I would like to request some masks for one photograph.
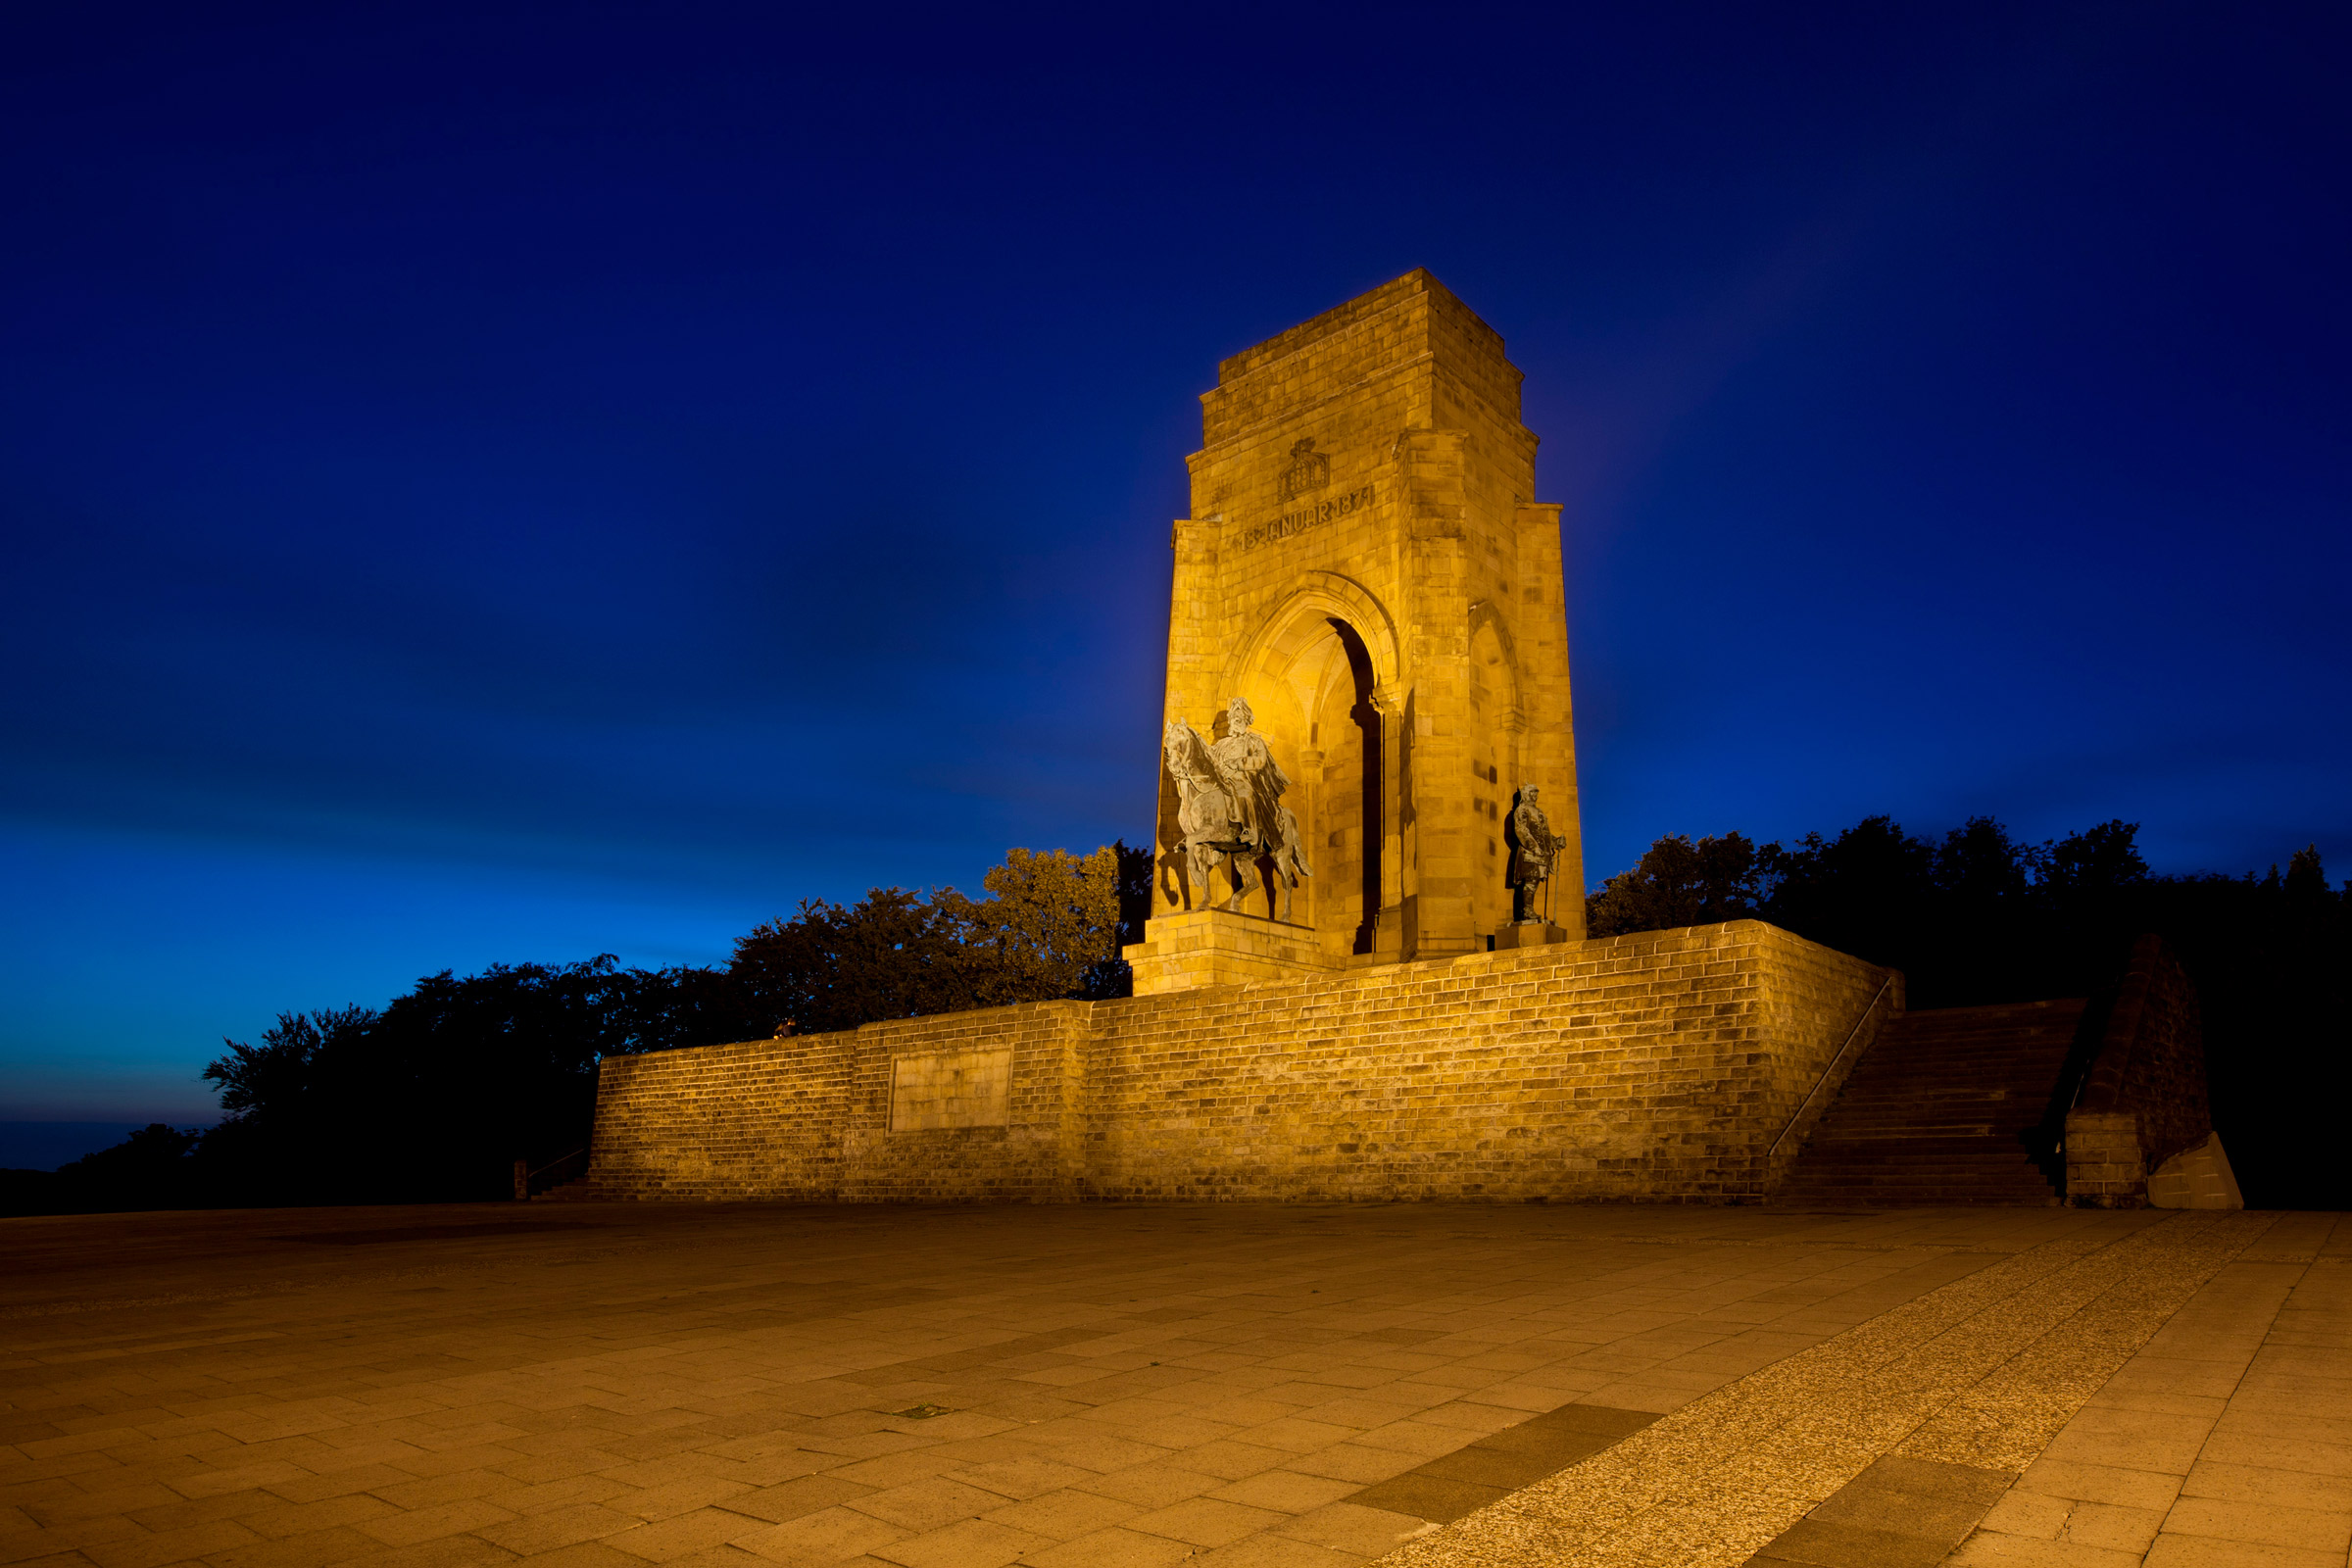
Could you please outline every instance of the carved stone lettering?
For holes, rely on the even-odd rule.
[[[1269,522],[1242,532],[1231,547],[1234,554],[1246,553],[1267,542],[1293,536],[1324,522],[1348,515],[1371,505],[1373,500],[1373,485],[1367,484],[1337,497],[1288,513]]]

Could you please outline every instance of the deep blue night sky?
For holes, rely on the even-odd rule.
[[[1504,333],[1539,435],[1541,499],[1565,501],[1587,861],[1597,879],[1666,831],[1788,836],[1884,811],[1924,832],[1989,811],[2032,840],[2124,816],[2159,871],[2265,869],[2309,841],[2352,874],[2352,15],[2341,7],[2127,5],[838,11],[741,5],[130,7],[26,0],[0,16],[0,514],[9,566],[0,576],[0,1120],[211,1120],[201,1064],[282,1009],[384,1001],[423,973],[504,960],[706,961],[802,897],[977,880],[1009,845],[1090,847],[1149,836],[1171,518],[1217,359],[1419,265]]]

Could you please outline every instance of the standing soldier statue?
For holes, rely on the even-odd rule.
[[[1514,891],[1514,923],[1524,925],[1548,924],[1548,885],[1555,858],[1563,846],[1538,804],[1539,787],[1527,785],[1520,793],[1520,801],[1509,817],[1511,849],[1507,881]],[[1544,888],[1546,914],[1537,914],[1538,889]]]

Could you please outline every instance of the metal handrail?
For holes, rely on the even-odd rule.
[[[569,1152],[551,1160],[537,1168],[526,1172],[526,1179],[536,1177],[557,1166],[591,1152],[586,1145],[580,1149]]]
[[[2105,1025],[2112,1022],[2112,1004],[2107,1019],[2103,1021],[2098,1039],[2083,1042],[2071,1052],[2068,1066],[2073,1071],[2074,1083],[2072,1091],[2067,1097],[2066,1109],[2060,1120],[2077,1109],[2104,1052]],[[2094,996],[2086,1006],[2086,1012],[2095,1006],[2098,999]],[[2078,1064],[2071,1059],[2078,1053],[2082,1058]],[[2056,1147],[2063,1152],[2063,1135]]]
[[[1859,1017],[1839,1051],[1825,1068],[1816,1083],[1785,1126],[1767,1152],[1767,1170],[1788,1136],[1792,1131],[1859,1036],[1860,1031],[1890,989],[1893,976],[1888,975]]]
[[[591,1147],[584,1147],[560,1156],[532,1170],[526,1159],[518,1158],[514,1161],[514,1199],[518,1201],[527,1201],[533,1195],[532,1183],[541,1176],[574,1160],[583,1160],[582,1173],[586,1170],[585,1160],[591,1153]]]

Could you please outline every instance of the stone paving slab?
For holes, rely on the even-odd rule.
[[[1958,1565],[2186,1564],[2317,1564],[2341,1568],[2352,1555],[2352,1222],[2334,1214],[2288,1213],[2207,1283],[2063,1426],[1954,1559]]]
[[[2323,1554],[2345,1505],[2344,1300],[2315,1279],[2346,1277],[2331,1216],[2179,1216],[2018,1209],[1812,1213],[1747,1208],[1490,1206],[890,1208],[616,1204],[63,1217],[0,1222],[0,1564],[320,1568],[333,1563],[994,1567],[1188,1563],[1232,1568],[1345,1568],[1397,1552],[1399,1561],[1675,1560],[1677,1530],[1757,1548],[1915,1436],[2026,1471],[1962,1553],[2067,1544],[2034,1535],[2077,1488],[2062,1529],[2126,1536],[2153,1512],[2153,1562],[2214,1562],[2215,1544],[2278,1536],[2277,1551]],[[1464,1555],[1481,1520],[1605,1474],[1635,1477],[1609,1505],[1667,1557]],[[1450,1525],[1352,1499],[1408,1475],[1522,1479],[1566,1406],[1604,1409],[1629,1437]],[[1676,1427],[1754,1435],[1702,1488],[1627,1509],[1664,1471],[1623,1459]],[[2185,1426],[2096,1427],[2108,1398],[2180,1398]],[[1956,1461],[1940,1449],[1873,1470],[1882,1489]],[[1791,1494],[1778,1464],[1837,1482]],[[1869,1529],[1871,1498],[1855,1493],[1844,1527]]]

